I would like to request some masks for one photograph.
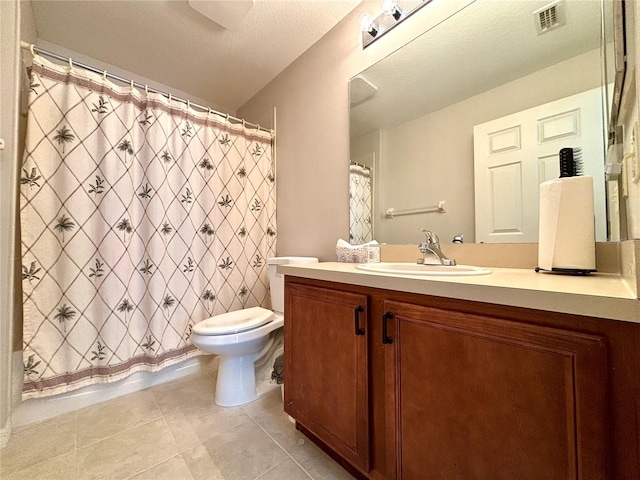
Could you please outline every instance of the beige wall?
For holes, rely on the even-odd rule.
[[[239,115],[265,125],[271,124],[273,106],[277,107],[277,148],[276,152],[278,196],[278,255],[314,255],[325,261],[335,260],[335,244],[338,238],[348,238],[348,188],[349,126],[348,83],[350,78],[441,21],[469,2],[468,0],[449,0],[429,4],[405,22],[363,51],[358,19],[362,12],[368,11],[375,15],[380,12],[380,1],[365,1],[253,98],[238,110]]]
[[[350,160],[365,166],[375,167],[380,154],[380,129],[356,139],[352,139],[350,143]]]
[[[382,132],[382,149],[378,173],[384,179],[380,196],[383,206],[376,218],[376,240],[388,243],[413,243],[421,241],[420,227],[428,228],[438,234],[443,243],[450,243],[454,235],[464,233],[466,242],[475,242],[473,126],[597,87],[601,86],[600,51],[594,50],[450,106]],[[399,210],[435,206],[441,199],[446,201],[446,214],[433,213],[385,219],[383,213],[389,207]]]
[[[2,227],[2,234],[0,238],[0,444],[7,443],[11,428],[10,417],[11,393],[12,389],[11,376],[13,297],[13,278],[15,217],[17,181],[18,136],[17,132],[19,108],[17,100],[19,51],[17,41],[20,29],[20,4],[16,2],[0,2],[0,125],[0,137],[5,141],[5,147],[0,153],[0,178],[2,183],[0,191],[0,220]]]

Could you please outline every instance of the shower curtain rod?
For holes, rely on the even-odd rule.
[[[91,66],[75,61],[70,57],[65,57],[43,49],[33,44],[21,41],[20,45],[22,49],[30,50],[34,57],[36,53],[53,58],[71,65],[79,67],[115,80],[143,89],[148,92],[159,94],[167,98],[204,111],[218,115],[228,120],[232,120],[247,126],[254,127],[259,130],[271,133],[272,136],[276,133],[273,130],[262,127],[258,124],[246,121],[244,119],[220,112],[199,104],[193,103],[188,100],[173,96],[172,94],[157,90],[144,84],[139,83]]]
[[[361,167],[361,168],[369,170],[372,170],[372,167],[352,161],[350,161],[350,165],[355,166]]]

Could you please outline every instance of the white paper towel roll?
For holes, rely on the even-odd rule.
[[[538,253],[538,267],[545,270],[559,269],[578,270],[596,270],[595,257],[594,204],[593,177],[589,176],[577,176],[560,178],[541,183],[540,188],[539,246]]]

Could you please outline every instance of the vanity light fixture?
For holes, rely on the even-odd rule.
[[[362,14],[359,21],[362,32],[362,44],[364,49],[376,40],[424,6],[432,1],[430,0],[382,0],[382,13],[375,18],[367,12]],[[405,5],[404,9],[398,4]]]

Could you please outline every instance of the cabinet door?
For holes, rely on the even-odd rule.
[[[287,284],[285,297],[285,411],[313,433],[337,453],[366,473],[368,469],[369,434],[367,371],[367,296],[320,288]]]
[[[463,479],[607,479],[607,417],[606,344],[602,337],[455,312],[394,302],[386,302],[388,336],[385,353],[387,376],[386,386],[395,389],[387,412],[396,447],[388,456],[398,479]]]

